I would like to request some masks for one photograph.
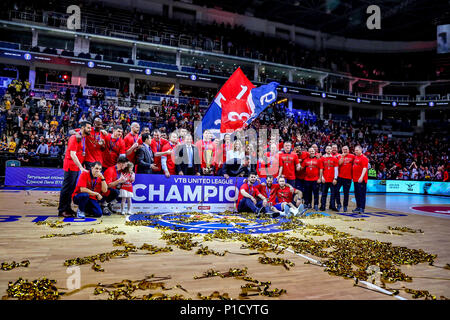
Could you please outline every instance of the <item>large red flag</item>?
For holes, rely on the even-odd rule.
[[[221,89],[215,99],[215,102],[222,107],[220,132],[233,132],[243,127],[246,120],[250,118],[252,111],[247,103],[247,98],[250,92],[255,87],[247,78],[240,68],[238,68],[227,81]]]

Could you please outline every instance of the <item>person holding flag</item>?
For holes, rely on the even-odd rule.
[[[231,133],[241,129],[245,129],[267,106],[276,101],[277,95],[276,87],[280,84],[275,81],[257,88],[250,82],[239,67],[226,82],[222,87],[211,104],[202,120],[201,126],[198,126],[195,131],[197,137],[202,137],[202,133],[206,130],[211,130],[212,132]]]

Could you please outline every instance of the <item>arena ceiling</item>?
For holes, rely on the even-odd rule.
[[[213,1],[201,0],[192,0],[193,4],[210,7],[241,14],[249,14],[260,18],[320,31],[324,33],[358,39],[412,41],[436,40],[436,23],[450,23],[450,0],[356,0],[352,1],[330,0],[270,0],[266,1],[260,0],[217,0]],[[371,15],[366,13],[367,7],[371,5],[379,5],[381,13],[381,30],[369,30],[366,26],[366,20]]]

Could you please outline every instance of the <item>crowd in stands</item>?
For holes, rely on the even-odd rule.
[[[271,147],[273,142],[279,152],[283,147],[283,142],[292,141],[292,148],[298,152],[308,150],[311,145],[317,145],[317,154],[323,154],[326,146],[336,144],[340,149],[344,146],[348,146],[351,153],[356,145],[362,145],[363,153],[369,158],[369,167],[376,172],[369,177],[378,179],[433,180],[440,181],[448,179],[448,136],[429,133],[420,134],[404,139],[394,137],[390,134],[376,134],[372,132],[372,127],[355,120],[320,120],[310,110],[300,115],[290,113],[284,103],[270,105],[250,126],[257,131],[268,128],[268,141],[274,129],[279,129],[279,141],[273,141],[268,145],[254,145],[247,140],[242,140],[241,146],[233,144],[234,137],[226,136],[225,140],[231,140],[226,149],[218,153],[220,141],[202,141],[212,148],[211,160],[208,166],[208,174],[225,175],[245,174],[257,169],[258,161]],[[141,129],[151,133],[157,131],[161,138],[169,140],[171,132],[177,132],[177,138],[173,140],[178,144],[189,131],[194,136],[194,121],[200,121],[204,111],[200,108],[196,99],[192,99],[189,104],[179,104],[170,100],[163,100],[161,105],[142,110],[135,104],[131,108],[123,108],[101,97],[83,97],[79,95],[61,94],[53,100],[35,99],[30,95],[28,82],[16,80],[11,84],[1,100],[0,119],[0,151],[10,159],[19,159],[23,166],[61,166],[70,133],[84,121],[94,122],[95,118],[101,118],[105,132],[112,132],[115,125],[122,128],[124,137],[130,132],[132,123],[138,123]],[[238,159],[223,168],[227,158],[227,151],[231,151],[230,159]],[[180,128],[184,133],[180,135]]]
[[[433,53],[429,52],[409,54],[390,55],[389,59],[380,59],[379,55],[371,54],[353,53],[329,50],[310,50],[290,40],[262,34],[256,34],[239,25],[219,24],[215,22],[207,24],[198,22],[180,21],[142,12],[133,9],[126,13],[130,18],[127,22],[129,28],[139,36],[141,41],[148,41],[149,35],[141,30],[151,30],[170,34],[169,39],[161,39],[161,44],[176,45],[181,45],[177,42],[181,35],[191,38],[190,47],[199,48],[206,51],[217,50],[229,55],[237,56],[289,65],[298,67],[322,69],[335,72],[350,74],[357,77],[385,80],[407,81],[418,80],[433,80],[440,76],[431,64]],[[3,5],[3,18],[8,19],[7,12],[13,9],[42,15],[42,10],[57,11],[57,6],[51,2],[35,1],[37,2],[5,1]],[[95,13],[100,16],[98,21],[99,27],[114,30],[110,24],[112,19],[120,10],[111,8],[104,4],[96,2],[91,4],[81,1],[77,2],[85,12]],[[219,74],[228,73],[218,64],[202,65],[198,69],[208,69],[211,74]],[[127,64],[132,57],[124,57]],[[54,15],[64,17],[65,12]],[[50,25],[49,19],[44,20]]]

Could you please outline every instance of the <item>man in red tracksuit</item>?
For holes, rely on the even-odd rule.
[[[344,195],[343,204],[343,212],[347,212],[347,210],[349,199],[349,191],[351,186],[352,178],[352,168],[355,155],[349,153],[349,149],[347,145],[342,148],[342,153],[339,158],[338,162],[339,166],[338,171],[338,179],[337,183],[335,201],[336,199],[337,208],[338,212],[341,208],[340,189],[343,188]]]
[[[319,185],[321,181],[320,178],[320,159],[317,158],[315,149],[311,147],[308,151],[310,156],[302,162],[302,168],[305,168],[305,185],[304,189],[305,209],[310,209],[312,206],[312,197],[314,194],[314,210],[318,211],[319,199]]]
[[[135,122],[134,121],[131,125],[131,129],[130,133],[128,133],[124,139],[125,147],[126,151],[126,155],[130,162],[134,163],[135,165],[136,157],[136,153],[139,147],[139,143],[138,143],[140,127],[139,123]]]
[[[286,178],[286,183],[290,184],[291,186],[295,186],[296,172],[301,169],[299,160],[297,155],[295,152],[291,152],[292,144],[289,140],[284,143],[283,151],[278,155],[279,161],[280,171],[279,169],[278,178],[282,175]]]
[[[326,154],[320,159],[320,173],[322,184],[322,190],[321,205],[320,210],[326,210],[326,201],[329,188],[330,190],[330,202],[329,209],[337,212],[337,208],[335,206],[335,195],[333,187],[337,184],[338,172],[338,159],[331,154],[332,150],[332,146],[327,146],[325,150]]]
[[[366,190],[368,178],[368,159],[362,152],[361,146],[355,146],[355,157],[353,162],[352,173],[357,208],[351,212],[355,213],[364,213],[365,206],[366,200]]]

